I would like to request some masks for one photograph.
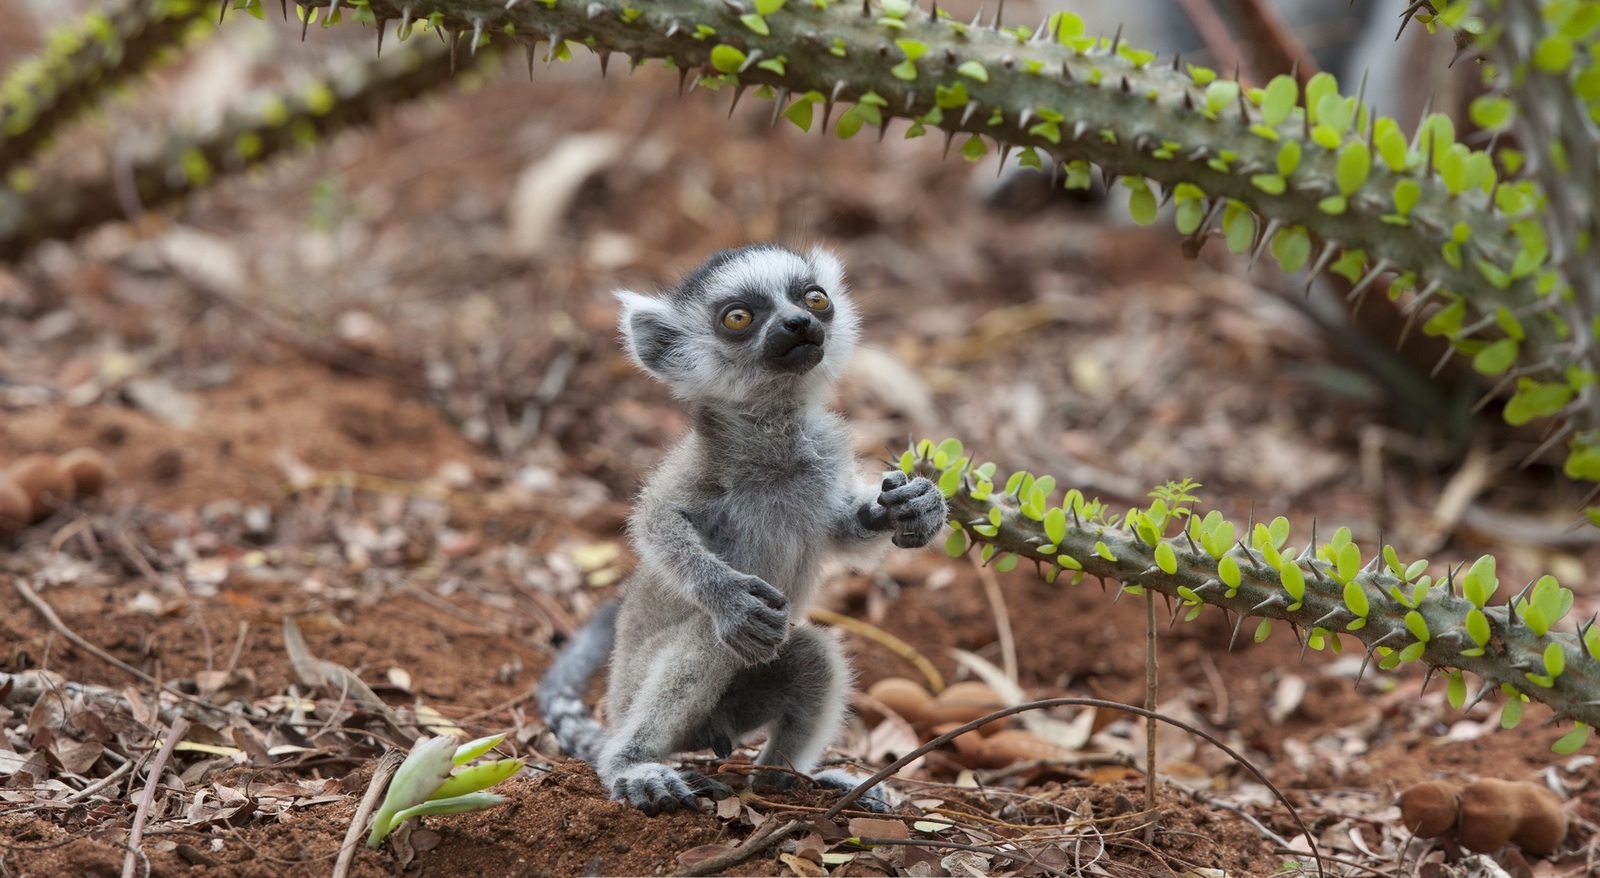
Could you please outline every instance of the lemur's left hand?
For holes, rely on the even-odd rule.
[[[875,502],[861,508],[859,515],[860,522],[867,528],[876,531],[894,530],[892,542],[900,548],[916,548],[928,545],[946,521],[947,511],[944,497],[936,484],[924,477],[909,478],[905,473],[896,471],[884,477],[881,486],[881,492]]]

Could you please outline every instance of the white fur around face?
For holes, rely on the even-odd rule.
[[[620,324],[623,343],[631,359],[645,371],[665,383],[683,400],[755,406],[778,393],[816,404],[823,402],[849,360],[859,337],[859,317],[848,294],[842,264],[832,253],[818,246],[805,256],[778,247],[753,247],[737,251],[693,288],[686,286],[656,297],[625,290],[615,293],[623,307]],[[774,373],[755,362],[744,360],[715,332],[713,304],[741,291],[768,290],[776,301],[786,300],[782,293],[797,282],[815,283],[827,293],[835,308],[827,329],[822,361],[808,372],[799,376]]]

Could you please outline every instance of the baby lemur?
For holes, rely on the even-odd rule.
[[[932,481],[892,473],[876,488],[862,488],[844,422],[825,408],[828,397],[859,335],[858,316],[846,293],[841,262],[820,248],[804,256],[779,246],[757,245],[716,253],[669,292],[653,297],[622,290],[621,332],[630,357],[688,405],[692,428],[646,483],[629,523],[640,563],[624,586],[621,606],[606,605],[574,636],[539,684],[540,713],[566,752],[591,762],[613,795],[649,813],[695,805],[694,793],[717,785],[663,763],[673,752],[709,748],[725,758],[742,736],[764,726],[768,737],[756,763],[810,774],[842,722],[850,676],[838,642],[829,633],[803,625],[825,554],[858,552],[888,539],[906,549],[927,545],[946,520],[945,500]],[[581,700],[591,676],[610,656],[606,730]],[[856,777],[837,769],[813,775],[823,785],[849,789]],[[792,776],[777,770],[757,775],[756,783],[785,784]],[[886,808],[876,793],[862,803]]]

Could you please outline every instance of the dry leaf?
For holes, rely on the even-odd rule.
[[[848,825],[851,836],[857,838],[910,839],[910,834],[904,822],[898,819],[861,817],[850,819]]]
[[[679,864],[684,867],[689,867],[718,856],[725,855],[732,850],[731,846],[716,844],[708,844],[695,847],[682,852],[677,857]]]
[[[795,875],[804,878],[823,878],[829,874],[822,866],[807,859],[788,853],[781,853],[778,858],[793,871]]]

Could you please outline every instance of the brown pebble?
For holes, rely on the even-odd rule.
[[[109,463],[103,454],[94,448],[81,447],[70,451],[58,458],[58,463],[72,481],[77,496],[98,496],[104,489],[108,475]]]
[[[28,526],[32,517],[32,509],[26,492],[8,477],[0,474],[0,536],[12,534]]]
[[[7,476],[27,494],[31,513],[31,522],[41,521],[70,501],[73,495],[73,484],[52,454],[30,454],[15,461],[7,470]]]
[[[158,482],[166,483],[175,481],[181,476],[183,469],[183,458],[181,452],[176,449],[168,449],[161,452],[156,456],[151,465],[151,475]]]
[[[1460,807],[1460,790],[1454,785],[1439,781],[1423,781],[1402,792],[1399,799],[1403,825],[1420,838],[1433,838],[1444,834],[1454,827]]]

